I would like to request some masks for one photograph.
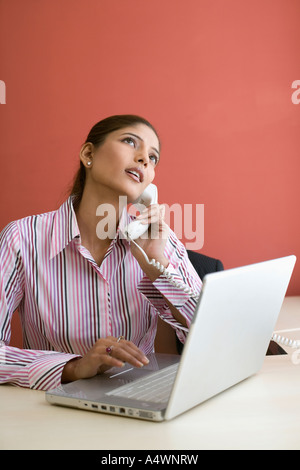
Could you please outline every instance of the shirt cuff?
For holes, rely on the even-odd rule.
[[[66,363],[73,359],[77,357],[82,357],[77,355],[65,353],[59,353],[55,352],[52,354],[46,354],[39,357],[32,362],[28,367],[28,379],[30,388],[34,389],[43,390],[48,390],[53,389],[61,385],[61,378],[63,369]]]
[[[190,298],[190,294],[183,291],[186,286],[182,280],[182,278],[175,269],[173,265],[169,264],[167,270],[168,274],[172,276],[172,281],[177,283],[177,287],[172,284],[166,275],[162,274],[153,282],[146,276],[142,278],[137,287],[138,289],[159,312],[163,320],[165,320],[184,331],[188,331],[188,329],[175,320],[166,301],[166,298],[176,309],[181,309]],[[188,327],[190,323],[189,319],[181,311],[181,313],[187,321]]]

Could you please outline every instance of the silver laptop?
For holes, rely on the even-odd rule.
[[[46,399],[52,404],[59,405],[135,418],[157,421],[169,420],[249,377],[260,370],[283,302],[296,260],[295,255],[282,258],[205,275],[202,291],[182,355],[150,354],[150,364],[139,370],[128,365],[121,369],[113,368],[103,374],[90,379],[79,380],[68,384],[64,384],[53,390],[46,392]]]

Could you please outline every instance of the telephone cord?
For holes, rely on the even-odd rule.
[[[286,346],[291,348],[296,349],[300,348],[300,340],[293,340],[280,335],[276,333],[273,333],[272,338],[273,341],[280,345]]]
[[[150,261],[147,255],[144,251],[133,239],[129,238],[129,239],[140,251],[143,255],[145,259],[148,264],[153,266],[157,269],[165,276],[169,283],[173,285],[175,287],[180,289],[185,293],[189,295],[197,300],[199,299],[199,294],[195,293],[189,286],[185,285],[184,285],[180,282],[175,280],[170,272],[168,272],[166,268],[160,263],[154,259]]]
[[[164,266],[154,259],[150,261],[147,255],[144,251],[133,239],[129,238],[130,241],[135,244],[135,245],[140,251],[143,255],[145,259],[148,264],[153,266],[161,272],[166,278],[174,287],[179,288],[192,297],[198,300],[200,296],[193,291],[190,287],[186,285],[184,286],[179,282],[173,279],[172,275]],[[300,340],[294,340],[281,336],[274,332],[271,339],[278,344],[282,345],[296,349],[300,348]]]

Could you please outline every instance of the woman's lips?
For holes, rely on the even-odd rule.
[[[130,168],[125,170],[125,172],[134,180],[140,183],[141,181],[142,183],[144,179],[144,175],[142,171],[138,168]]]

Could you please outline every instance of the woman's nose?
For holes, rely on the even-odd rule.
[[[149,163],[149,159],[148,152],[145,152],[147,151],[143,149],[139,149],[136,154],[136,158],[137,162],[141,163],[145,166]]]

